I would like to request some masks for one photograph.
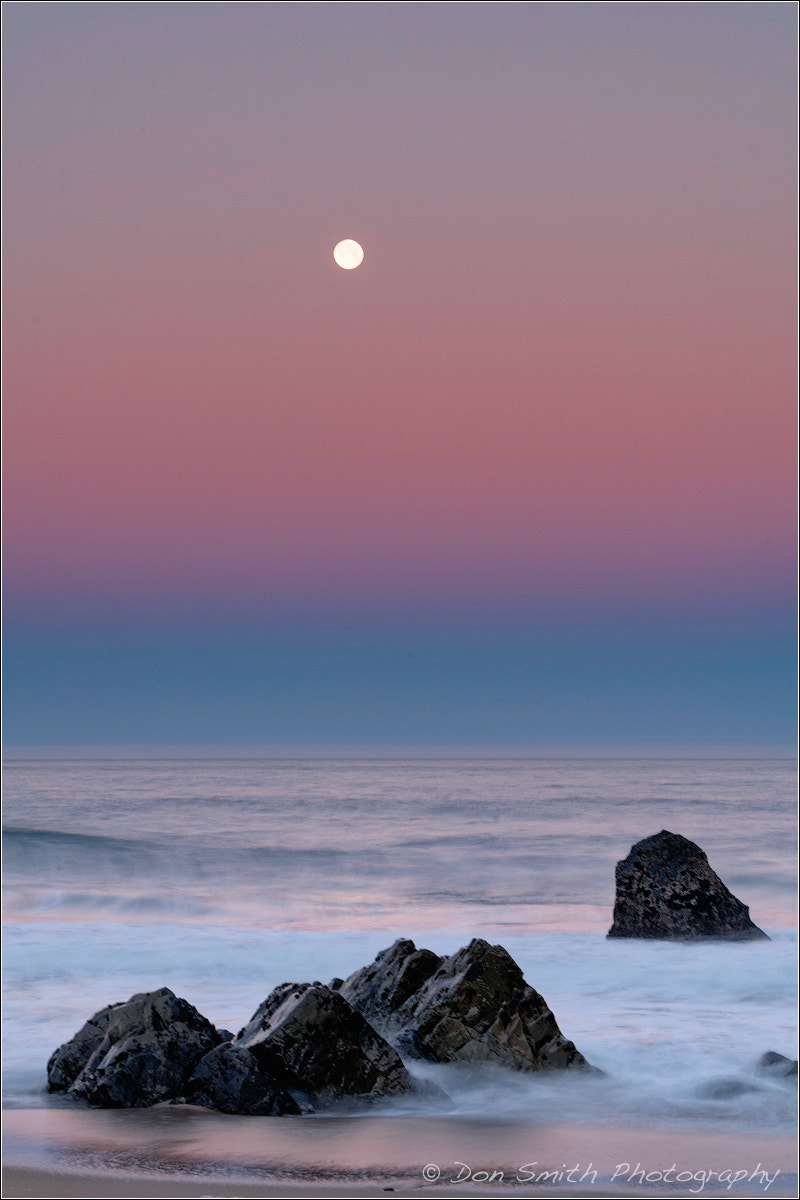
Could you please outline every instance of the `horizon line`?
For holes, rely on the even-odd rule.
[[[717,744],[653,743],[642,744],[610,743],[484,744],[470,745],[444,744],[385,744],[313,743],[281,744],[260,743],[238,744],[117,744],[22,744],[3,747],[3,761],[87,761],[222,760],[237,761],[426,760],[637,760],[754,760],[773,759],[796,760],[799,747],[789,743]]]

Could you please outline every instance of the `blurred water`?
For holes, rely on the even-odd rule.
[[[698,842],[729,887],[750,905],[755,921],[785,927],[795,923],[794,768],[789,762],[648,762],[630,761],[335,762],[13,763],[6,768],[5,882],[7,915],[28,920],[197,920],[276,928],[385,928],[402,908],[422,927],[606,928],[613,904],[614,864],[641,838],[666,827]]]
[[[553,1009],[563,1031],[607,1076],[591,1083],[566,1076],[480,1076],[434,1068],[459,1114],[510,1120],[540,1112],[561,1121],[775,1132],[791,1127],[795,1100],[783,1085],[755,1077],[754,1062],[767,1048],[794,1056],[794,768],[786,762],[374,762],[14,763],[6,772],[5,1104],[42,1104],[46,1057],[97,1008],[143,990],[168,985],[222,1027],[238,1029],[277,983],[346,976],[400,935],[447,954],[477,935],[505,945]],[[665,827],[701,844],[718,873],[773,938],[771,942],[691,945],[605,940],[613,906],[614,866],[635,841]]]

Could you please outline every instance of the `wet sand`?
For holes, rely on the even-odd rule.
[[[793,1197],[797,1195],[796,1143],[791,1138],[589,1126],[556,1126],[527,1121],[504,1123],[453,1118],[384,1117],[251,1118],[226,1116],[195,1108],[168,1106],[147,1110],[30,1109],[4,1113],[4,1198],[61,1196],[110,1197],[289,1197],[496,1196],[501,1194],[569,1197],[688,1196],[703,1195]]]
[[[246,1200],[253,1198],[308,1200],[390,1200],[394,1197],[450,1197],[454,1200],[462,1200],[466,1197],[524,1195],[532,1193],[516,1188],[513,1193],[508,1189],[493,1186],[489,1192],[483,1191],[477,1182],[467,1186],[414,1186],[398,1181],[394,1186],[352,1183],[337,1186],[319,1185],[293,1185],[232,1183],[215,1179],[198,1182],[101,1175],[75,1175],[11,1167],[3,1172],[3,1200],[34,1198],[45,1200],[67,1198],[124,1198],[138,1200],[183,1198],[201,1200],[226,1200],[234,1197]],[[618,1200],[635,1196],[637,1192],[612,1190],[599,1185],[589,1191],[581,1187],[570,1189],[569,1194],[579,1200]],[[565,1191],[536,1186],[536,1198],[563,1196]],[[769,1193],[782,1196],[791,1193]]]

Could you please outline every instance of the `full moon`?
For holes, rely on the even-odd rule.
[[[333,255],[336,264],[341,268],[347,270],[355,269],[362,263],[364,256],[363,248],[357,241],[350,239],[341,240],[334,248]]]

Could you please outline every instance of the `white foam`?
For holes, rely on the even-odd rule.
[[[571,1075],[522,1076],[506,1073],[482,1075],[445,1068],[433,1068],[463,1115],[491,1112],[507,1120],[541,1106],[556,1119],[593,1122],[606,1120],[781,1130],[792,1120],[794,1101],[785,1086],[753,1075],[754,1064],[766,1049],[794,1056],[794,936],[778,932],[772,942],[697,945],[609,941],[592,934],[562,933],[507,937],[503,942],[522,967],[527,981],[545,997],[565,1035],[608,1076],[600,1081]],[[440,953],[452,953],[465,939],[451,930],[318,933],[189,926],[45,925],[11,926],[6,936],[6,979],[13,979],[6,1002],[4,1065],[7,1097],[28,1100],[45,1084],[44,1068],[49,1054],[99,1008],[137,992],[167,986],[194,1004],[219,1027],[238,1030],[277,983],[345,977],[402,934]],[[726,1081],[735,1084],[728,1097],[706,1096],[702,1089]]]

